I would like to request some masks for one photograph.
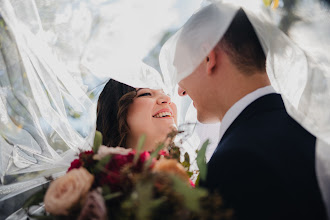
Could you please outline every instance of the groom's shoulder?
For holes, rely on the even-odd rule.
[[[288,114],[285,107],[282,99],[279,94],[269,94],[258,99],[254,102],[249,105],[238,117],[238,123],[232,131],[233,134],[247,136],[259,136],[259,139],[281,138],[281,137],[285,138],[292,137],[292,135],[303,135],[312,136],[309,132],[304,129],[299,123]],[[260,136],[260,134],[265,134],[264,136]]]
[[[248,106],[245,112],[244,111],[238,116],[238,120],[234,122],[219,144],[218,148],[225,150],[228,149],[232,150],[237,149],[244,150],[246,147],[249,152],[253,149],[258,150],[279,150],[288,146],[291,149],[296,148],[292,146],[306,145],[311,146],[310,149],[315,146],[315,137],[307,131],[287,113],[281,98],[279,95],[269,95],[271,96],[266,96]]]

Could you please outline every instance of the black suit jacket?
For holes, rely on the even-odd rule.
[[[270,94],[262,97],[253,102],[238,116],[225,133],[208,164],[208,172],[206,182],[202,184],[211,191],[218,190],[234,211],[237,219],[262,220],[272,219],[276,220],[291,219],[307,220],[326,219],[326,213],[321,196],[316,177],[315,168],[315,146],[316,138],[308,132],[289,116],[285,109],[281,96],[277,94]]]

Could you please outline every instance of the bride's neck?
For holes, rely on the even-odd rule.
[[[159,143],[160,145],[161,141],[163,141],[166,139],[162,140],[158,140],[151,139],[147,137],[146,137],[143,148],[143,151],[151,151],[156,149]],[[126,142],[126,145],[128,145],[123,147],[135,149],[138,147],[139,138],[134,138],[136,139],[130,138],[128,138]],[[165,144],[167,144],[166,142]]]

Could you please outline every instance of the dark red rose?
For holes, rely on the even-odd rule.
[[[81,161],[79,159],[75,159],[75,160],[71,162],[71,166],[69,168],[67,172],[71,171],[69,170],[80,168],[82,165]]]
[[[94,154],[93,150],[88,151],[82,152],[79,154],[79,158],[82,159],[82,157],[90,155],[94,155]]]
[[[120,173],[112,172],[107,173],[109,174],[105,174],[101,176],[100,182],[101,186],[106,185],[110,186],[111,187],[115,185],[121,184],[120,183]]]
[[[94,153],[92,150],[90,151],[81,152],[79,155],[79,158],[82,163],[83,166],[87,168],[88,168],[94,165],[95,161],[93,158]]]
[[[119,173],[123,166],[126,165],[131,164],[133,161],[134,157],[134,153],[130,153],[126,155],[114,155],[106,166],[105,168],[110,171],[114,172]]]
[[[121,175],[121,171],[124,166],[128,166],[133,164],[134,154],[134,152],[130,152],[129,154],[125,155],[121,155],[117,154],[113,156],[110,160],[105,166],[105,171],[98,177],[96,178],[99,178],[98,185],[102,186],[107,185],[114,191],[118,191],[121,187],[122,176]]]

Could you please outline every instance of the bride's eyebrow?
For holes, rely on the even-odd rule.
[[[147,88],[140,88],[135,91],[137,92],[143,89],[149,89]]]

